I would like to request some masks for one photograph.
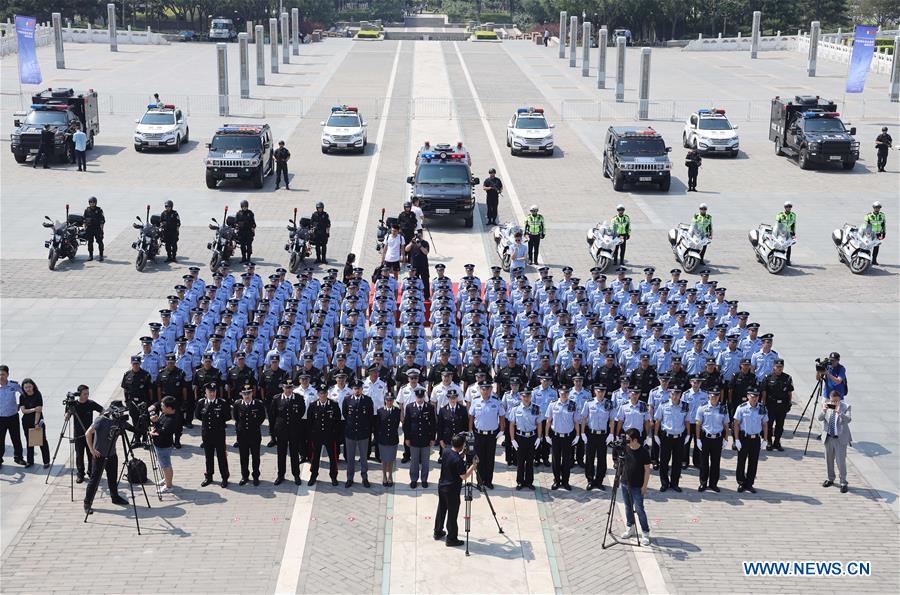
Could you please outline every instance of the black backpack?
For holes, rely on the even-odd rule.
[[[127,463],[127,477],[129,482],[133,484],[143,484],[147,482],[147,468],[144,462],[140,459],[134,458]]]

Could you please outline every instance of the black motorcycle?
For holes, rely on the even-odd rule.
[[[301,218],[298,225],[296,217],[298,209],[294,208],[294,218],[288,222],[287,230],[289,231],[289,243],[285,244],[285,250],[290,253],[289,266],[290,272],[294,274],[298,273],[305,260],[311,253],[310,232],[311,220],[308,218]]]
[[[225,206],[224,225],[220,225],[216,218],[211,218],[212,223],[209,225],[209,229],[216,232],[214,241],[207,244],[207,248],[212,251],[209,265],[211,271],[215,272],[219,265],[223,262],[228,262],[234,252],[237,234],[235,217],[226,215],[229,207]]]
[[[42,222],[43,227],[52,229],[52,239],[44,241],[45,247],[49,249],[48,256],[48,264],[50,271],[54,270],[59,259],[64,258],[75,259],[79,244],[85,243],[84,234],[84,219],[81,215],[69,213],[69,205],[66,204],[66,218],[63,222],[51,220],[49,216],[45,216],[46,221]]]
[[[150,206],[147,205],[146,219],[142,220],[139,216],[136,216],[136,222],[133,223],[133,227],[139,230],[139,235],[138,240],[132,243],[132,248],[138,251],[135,262],[135,267],[137,271],[142,272],[148,261],[152,261],[159,254],[161,233],[160,219],[160,215],[150,215]]]
[[[380,253],[384,247],[385,240],[389,233],[391,228],[394,224],[398,223],[398,219],[395,217],[389,217],[385,220],[385,209],[382,207],[381,216],[376,231],[376,243],[375,247],[376,251]]]

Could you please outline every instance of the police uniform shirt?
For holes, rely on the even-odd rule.
[[[588,429],[593,432],[608,432],[610,419],[615,413],[615,406],[611,399],[604,398],[599,400],[595,399],[587,402],[581,407],[580,418],[585,421]]]
[[[729,384],[730,390],[732,394],[732,399],[740,399],[745,400],[747,397],[747,391],[751,388],[756,388],[758,383],[752,372],[744,374],[738,371],[732,378]]]
[[[125,394],[126,398],[146,398],[152,382],[151,376],[145,370],[141,369],[136,373],[132,370],[127,371],[123,376],[121,386]]]
[[[664,389],[660,386],[659,386],[650,391],[648,400],[648,404],[655,413],[661,404],[670,400],[671,388]]]
[[[551,387],[545,388],[535,388],[532,392],[532,402],[540,407],[542,411],[546,411],[547,406],[558,398],[557,390]]]
[[[162,396],[174,396],[180,399],[186,382],[183,371],[176,366],[174,369],[163,368],[160,372],[158,378],[158,386],[162,392]]]
[[[158,353],[152,350],[148,353],[140,353],[141,361],[141,368],[150,374],[151,381],[155,383],[157,379],[159,371],[163,366],[162,360]]]
[[[462,398],[463,392],[461,388],[458,384],[452,382],[447,385],[440,383],[434,386],[431,395],[431,402],[433,402],[438,410],[439,410],[450,402],[447,393],[450,390],[455,390],[458,398]]]
[[[440,408],[437,418],[438,438],[448,443],[453,436],[468,429],[468,412],[465,406],[458,401],[455,405],[448,403]]]
[[[781,374],[776,374],[772,373],[765,377],[760,388],[766,393],[766,406],[769,407],[775,405],[784,407],[790,404],[790,394],[794,389],[792,379],[790,375],[782,372]]]
[[[569,434],[574,431],[578,415],[577,404],[570,399],[563,400],[559,399],[548,405],[545,417],[550,420],[552,430],[558,434]]]
[[[346,384],[342,389],[336,385],[328,391],[328,398],[336,402],[341,410],[343,410],[343,402],[352,395],[352,390]],[[343,418],[343,412],[342,414],[342,420]]]
[[[402,406],[415,402],[415,389],[410,384],[406,384],[401,387],[397,393],[397,403]],[[425,388],[423,384],[417,384],[416,388],[421,388],[424,392]],[[426,392],[425,402],[428,400],[428,396]]]
[[[342,412],[346,421],[345,432],[345,436],[349,439],[360,440],[369,438],[371,427],[371,419],[375,412],[372,401],[367,395],[363,394],[359,395],[352,394],[343,401]]]
[[[363,394],[367,395],[372,400],[374,409],[376,411],[384,406],[384,402],[385,396],[388,392],[388,388],[385,382],[379,378],[376,378],[374,382],[367,377],[363,382]]]
[[[630,400],[620,404],[614,420],[623,422],[622,430],[624,431],[633,428],[643,432],[645,423],[650,420],[649,412],[646,403],[639,401],[635,404],[631,404]]]
[[[474,427],[476,431],[497,431],[499,428],[499,419],[502,413],[502,404],[498,399],[492,398],[485,399],[481,397],[470,405],[470,414],[474,419]]]
[[[304,403],[304,411],[301,417],[302,421],[308,419],[310,405],[317,400],[317,390],[312,386],[307,386],[305,389],[303,386],[299,386],[294,389],[293,394],[301,397]]]
[[[702,390],[695,391],[691,390],[684,391],[682,395],[682,402],[685,402],[689,404],[690,412],[688,419],[689,423],[695,423],[696,413],[700,406],[709,402],[709,397],[707,393]]]
[[[569,400],[576,402],[576,410],[579,412],[578,421],[581,420],[580,412],[582,411],[584,405],[593,400],[593,394],[588,390],[584,388],[580,390],[576,390],[572,388],[569,394]]]
[[[685,431],[685,421],[690,421],[688,418],[690,406],[688,403],[680,402],[676,404],[670,400],[660,404],[655,411],[654,420],[660,422],[660,430],[670,435],[681,436]]]
[[[762,433],[763,424],[768,422],[768,416],[764,406],[758,403],[753,408],[748,401],[740,405],[737,409],[734,416],[734,421],[739,422],[740,426],[740,432],[751,436],[758,435]]]
[[[341,412],[337,402],[330,399],[327,399],[323,402],[317,398],[308,408],[307,413],[310,434],[313,439],[321,441],[335,438],[337,427],[341,419]]]
[[[514,423],[516,427],[516,433],[526,434],[536,432],[537,425],[546,419],[539,406],[533,403],[527,405],[520,403],[511,408],[506,417],[510,423]]]
[[[725,383],[730,382],[733,377],[740,369],[740,362],[742,355],[737,349],[733,350],[725,349],[718,354],[716,362],[723,379]]]
[[[706,403],[699,408],[697,414],[696,423],[700,425],[704,434],[709,435],[721,435],[729,422],[728,410],[724,403],[720,403],[714,406],[712,403]]]
[[[224,432],[227,422],[230,418],[230,408],[224,399],[217,397],[211,401],[205,397],[199,401],[196,411],[196,417],[202,421],[202,429],[206,432]]]
[[[236,431],[239,435],[248,434],[258,435],[261,432],[260,427],[266,417],[265,409],[261,401],[254,399],[247,401],[243,399],[237,399],[234,404],[232,412]]]
[[[692,348],[690,351],[686,351],[682,357],[683,366],[687,373],[692,375],[701,373],[705,367],[705,361],[708,356],[706,352],[702,351],[698,352]]]
[[[774,368],[774,361],[780,357],[775,350],[770,350],[767,354],[761,350],[753,355],[751,358],[751,367],[755,375],[758,382],[763,380],[767,375],[771,374]]]

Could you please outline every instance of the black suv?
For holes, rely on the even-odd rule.
[[[407,178],[407,183],[411,185],[411,198],[419,198],[422,211],[430,217],[463,217],[465,227],[472,228],[475,202],[475,187],[480,183],[480,179],[471,175],[469,154],[459,143],[455,147],[448,144],[437,144],[433,147],[423,146],[417,154],[415,173]]]
[[[268,124],[227,124],[217,129],[211,142],[207,143],[208,153],[206,160],[206,186],[211,189],[215,188],[218,181],[233,179],[252,180],[254,188],[262,188],[266,176],[274,172],[273,141],[272,133]]]
[[[669,191],[671,176],[671,162],[668,155],[672,148],[666,146],[660,134],[651,128],[625,127],[610,127],[606,133],[603,158],[603,176],[612,179],[614,190],[621,191],[626,183],[657,183],[661,191]]]

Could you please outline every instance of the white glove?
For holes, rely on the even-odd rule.
[[[498,431],[495,437],[498,439],[502,437],[503,433],[502,431]]]
[[[645,440],[644,444],[649,447],[650,445],[651,447],[651,439],[649,435]]]
[[[608,445],[612,443],[614,439],[614,437],[612,434],[608,434],[606,441],[607,446]]]
[[[586,434],[581,434],[581,438],[582,442],[586,443],[588,442],[588,438]]]
[[[686,445],[690,442],[691,438],[690,434],[686,434],[684,441],[684,445]]]
[[[548,435],[545,439],[546,443],[552,445],[552,440]]]
[[[696,444],[697,442],[697,448],[702,450],[703,446],[702,441],[703,440],[697,439]]]
[[[657,445],[657,446],[661,446],[661,442],[659,437],[658,435],[653,437],[654,441]]]
[[[742,444],[740,440],[738,439],[734,441],[734,446],[739,450],[743,449],[742,448]]]
[[[514,438],[511,442],[511,446],[512,446],[514,450],[518,450],[519,445],[515,439]]]
[[[573,440],[571,444],[574,446],[579,442],[580,438],[580,436],[576,435]]]

